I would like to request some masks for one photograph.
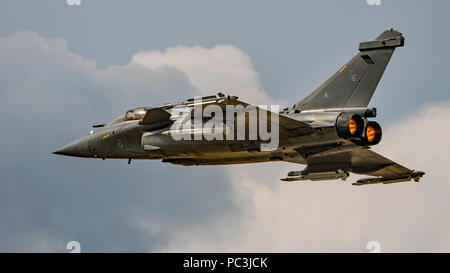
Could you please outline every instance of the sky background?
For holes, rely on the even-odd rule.
[[[0,251],[49,251],[66,252],[66,242],[77,240],[85,252],[160,251],[275,251],[366,252],[366,242],[377,240],[385,252],[450,251],[450,188],[446,172],[450,162],[450,144],[446,139],[450,132],[450,76],[448,46],[450,42],[450,1],[383,1],[381,6],[369,6],[365,0],[338,1],[131,1],[81,0],[81,6],[68,6],[65,0],[17,1],[0,1],[0,139],[3,147],[0,159]],[[356,54],[358,42],[371,40],[391,26],[404,34],[406,46],[396,50],[370,104],[378,109],[378,120],[384,129],[383,141],[373,149],[407,166],[428,172],[421,182],[355,187],[349,183],[359,178],[353,174],[345,184],[335,181],[286,184],[278,180],[289,171],[304,168],[290,163],[266,163],[253,165],[184,167],[153,161],[134,162],[129,166],[125,160],[99,160],[62,157],[50,154],[57,148],[88,133],[92,124],[110,121],[129,109],[139,106],[153,106],[222,91],[252,103],[270,103],[291,104],[305,97]]]

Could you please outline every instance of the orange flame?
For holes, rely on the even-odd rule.
[[[375,138],[376,133],[375,129],[371,126],[367,126],[366,131],[367,140],[370,142],[372,142]]]
[[[348,125],[350,133],[352,135],[354,135],[356,133],[357,129],[357,123],[352,117],[349,122],[349,127]]]

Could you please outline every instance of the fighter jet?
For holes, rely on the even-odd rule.
[[[385,31],[374,40],[360,43],[358,53],[318,88],[301,101],[283,109],[274,110],[268,107],[257,106],[241,101],[237,97],[220,93],[210,96],[188,99],[179,103],[167,104],[157,107],[140,107],[127,111],[110,123],[93,125],[95,131],[57,150],[54,154],[79,157],[106,159],[128,159],[128,164],[134,159],[157,159],[170,163],[188,166],[195,165],[214,165],[282,161],[307,165],[304,169],[289,172],[281,181],[322,180],[346,180],[351,172],[370,176],[358,180],[352,185],[363,185],[379,183],[385,184],[415,180],[417,183],[425,173],[407,168],[372,151],[371,147],[380,143],[382,136],[381,126],[376,121],[370,120],[376,117],[376,108],[369,108],[368,104],[395,49],[404,46],[404,38],[400,32],[391,29]],[[270,129],[272,139],[268,139],[266,134]],[[271,147],[268,142],[276,142]]]

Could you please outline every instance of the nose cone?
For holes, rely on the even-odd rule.
[[[81,157],[91,157],[88,146],[88,137],[84,137],[66,145],[54,152],[52,153],[55,154],[68,156]]]

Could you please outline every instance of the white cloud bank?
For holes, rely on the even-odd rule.
[[[241,99],[254,104],[265,104],[274,103],[274,100],[267,95],[266,91],[262,88],[260,78],[254,68],[249,56],[241,50],[231,45],[218,45],[211,48],[206,48],[198,46],[190,47],[180,46],[169,48],[163,52],[155,50],[146,52],[139,53],[133,56],[131,63],[136,63],[152,69],[165,66],[172,67],[179,69],[187,74],[192,84],[199,90],[201,95],[209,95],[221,92],[232,95],[237,95]]]

